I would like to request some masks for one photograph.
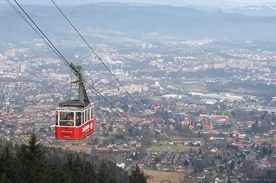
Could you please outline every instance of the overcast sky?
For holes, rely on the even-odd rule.
[[[276,0],[149,0],[98,0],[53,0],[59,5],[73,5],[88,4],[100,2],[114,2],[135,3],[146,3],[159,4],[188,6],[192,5],[203,6],[215,6],[223,8],[227,8],[252,5],[259,5],[257,6],[266,5],[276,5]],[[33,4],[37,5],[39,4],[48,5],[52,5],[51,0],[16,0],[21,4]],[[0,0],[0,2],[6,3],[6,0]],[[9,0],[12,1],[14,0]]]

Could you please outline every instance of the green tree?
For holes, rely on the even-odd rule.
[[[104,158],[101,162],[97,176],[97,179],[99,183],[111,183],[111,179],[108,167],[105,159]]]
[[[5,183],[13,182],[15,181],[14,176],[15,171],[14,170],[14,159],[11,153],[9,146],[6,146],[3,150],[0,155],[0,182],[7,182]]]
[[[98,145],[99,144],[99,140],[97,136],[94,140],[95,145]]]
[[[186,159],[184,162],[184,166],[187,168],[189,164],[189,163]]]
[[[82,182],[96,182],[96,174],[95,170],[93,166],[90,162],[85,162],[84,167],[83,175],[83,179],[84,181]]]
[[[111,132],[113,132],[113,124],[110,124],[109,128],[108,126],[108,131]]]
[[[67,162],[63,165],[62,172],[62,176],[60,182],[95,182],[96,180],[96,176],[95,171],[93,167],[90,162],[87,162],[83,160],[78,156],[74,159],[72,154],[70,154],[67,159]]]
[[[230,171],[234,170],[235,166],[235,161],[233,159],[230,164]]]
[[[10,183],[14,182],[27,183],[40,182],[38,183],[63,182],[65,183],[80,182],[114,183],[118,182],[125,183],[128,181],[128,173],[117,167],[115,163],[107,162],[104,159],[99,168],[98,174],[96,174],[92,163],[97,161],[98,157],[84,155],[83,157],[81,153],[74,153],[70,154],[65,150],[40,146],[36,139],[36,135],[32,134],[28,144],[23,144],[15,150],[10,143],[5,149],[0,145],[0,182]]]
[[[51,180],[50,168],[48,164],[47,160],[40,149],[40,146],[36,139],[36,135],[32,134],[30,139],[28,145],[22,144],[21,147],[17,153],[15,162],[17,175],[16,173],[16,181],[14,182],[23,182],[21,183],[28,182],[42,182],[40,183],[46,182],[50,182]]]
[[[198,154],[201,155],[202,155],[202,149],[200,147],[199,150]]]
[[[77,171],[75,169],[79,167],[74,167],[73,156],[72,154],[69,154],[68,158],[67,156],[67,160],[64,164],[62,168],[62,175],[64,176],[60,177],[61,180],[59,181],[66,182],[72,182],[74,181],[74,177],[77,172],[75,173],[73,172]]]
[[[129,183],[147,183],[147,178],[143,171],[142,171],[137,165],[135,169],[131,171],[131,175],[129,177]]]

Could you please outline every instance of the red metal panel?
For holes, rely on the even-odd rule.
[[[80,126],[72,127],[74,126],[55,126],[55,137],[58,139],[81,139],[90,134],[93,132],[94,132],[95,123],[94,119],[88,121],[87,122]]]

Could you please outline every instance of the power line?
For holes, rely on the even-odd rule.
[[[15,6],[8,0],[6,0],[11,7],[29,24],[32,28],[45,42],[57,55],[62,60],[63,60],[67,67],[69,67],[72,72],[76,72],[70,67],[70,64],[57,48],[54,45],[44,33],[33,20],[28,14],[21,6],[16,0],[13,1],[17,4],[17,5],[28,18],[33,24],[33,25],[29,22]],[[106,98],[94,87],[86,80],[84,79],[85,82],[100,96],[113,107],[117,111],[130,122],[131,122],[127,116],[126,116],[115,106]],[[34,28],[36,27],[37,29]]]
[[[126,116],[121,112],[120,111],[116,106],[115,106],[105,97],[97,90],[96,91],[96,87],[95,89],[86,79],[84,79],[85,83],[92,88],[93,88],[94,91],[107,102],[113,107],[117,110],[115,111],[117,111],[125,118],[130,122],[131,122],[127,116]]]
[[[95,55],[98,59],[105,67],[111,74],[116,80],[120,85],[126,92],[136,104],[145,114],[145,111],[134,98],[127,90],[120,81],[112,72],[99,56],[96,52],[85,39],[76,28],[68,18],[58,6],[54,1],[55,0],[51,0],[52,2],[63,16],[74,29],[77,33],[90,49]]]
[[[66,59],[55,46],[48,38],[38,26],[27,13],[19,4],[16,0],[13,1],[18,5],[18,6],[35,26],[34,28],[32,24],[31,24],[13,4],[8,0],[6,0],[11,7],[28,23],[31,27],[43,40],[56,54],[65,64],[66,66],[70,68],[71,71],[75,73],[75,72],[70,66],[70,64]],[[95,51],[92,48],[85,40],[77,30],[71,23],[68,19],[70,23],[82,38],[100,61],[103,63],[108,70],[113,76],[120,84],[125,90],[128,94],[133,100],[140,108],[145,113],[144,109],[136,102],[132,96],[125,88],[122,84],[117,78],[110,70],[105,64]],[[127,116],[125,115],[105,97],[94,87],[85,79],[83,77],[83,81],[89,86],[101,97],[107,102],[122,116],[127,119],[127,121],[131,124],[133,124]],[[39,31],[39,33],[35,28],[36,27]],[[52,1],[54,4],[53,0]]]
[[[70,64],[66,59],[59,51],[55,46],[48,38],[44,33],[33,20],[28,14],[21,6],[16,0],[14,0],[14,1],[17,5],[28,18],[33,24],[42,35],[43,35],[45,39],[42,40],[46,41],[44,40],[46,39],[51,46],[50,47],[56,51],[54,51],[57,55],[58,53],[58,56],[62,58],[63,62],[69,67],[70,67],[71,71],[75,73],[75,72],[70,66]],[[19,13],[23,16],[20,12]]]
[[[35,28],[20,12],[9,0],[6,0],[9,5],[23,18],[25,22],[29,24],[29,25],[40,37],[56,54],[63,62],[64,60],[65,59],[61,57],[61,56],[50,42],[47,41],[40,32],[39,33],[37,29],[35,29]]]

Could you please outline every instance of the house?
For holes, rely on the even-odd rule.
[[[117,157],[116,166],[117,166],[121,168],[125,168],[125,158],[121,157],[119,157],[118,159]]]
[[[141,147],[142,143],[140,142],[136,142],[135,146],[136,144],[136,147]]]
[[[145,166],[145,163],[143,162],[141,162],[136,165],[141,169]]]
[[[257,153],[252,150],[249,151],[251,152],[247,155],[246,156],[246,160],[249,161],[255,161],[256,159]]]

